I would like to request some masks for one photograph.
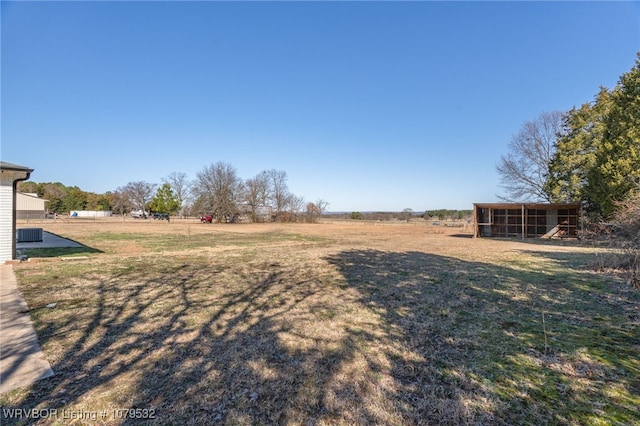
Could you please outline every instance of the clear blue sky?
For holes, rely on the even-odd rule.
[[[1,2],[2,160],[34,168],[33,182],[58,182],[100,194],[139,179],[156,183],[172,172],[185,172],[191,179],[205,166],[220,160],[232,164],[244,180],[267,168],[287,171],[291,191],[309,201],[324,198],[332,211],[470,209],[473,202],[492,202],[500,191],[495,167],[511,138],[525,121],[534,119],[543,111],[562,110],[592,100],[600,86],[614,87],[620,75],[632,69],[640,45],[640,7],[638,2],[264,2]]]

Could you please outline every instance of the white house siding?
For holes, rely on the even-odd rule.
[[[0,263],[13,258],[13,246],[15,238],[13,227],[13,173],[2,173],[0,180]]]
[[[28,179],[33,170],[26,167],[13,164],[4,161],[0,161],[0,261],[13,260],[15,253],[16,235],[14,214],[15,210],[15,191],[15,182]]]

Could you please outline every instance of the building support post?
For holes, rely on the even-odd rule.
[[[475,203],[473,207],[474,226],[474,232],[473,237],[474,239],[478,237],[479,231],[478,217],[477,206]]]
[[[525,204],[522,204],[521,209],[521,227],[522,237],[523,241],[525,239],[526,227]]]

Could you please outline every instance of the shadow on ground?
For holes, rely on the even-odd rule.
[[[42,344],[48,346],[63,334],[75,335],[51,362],[57,376],[34,385],[15,408],[78,408],[97,393],[111,407],[154,410],[155,419],[146,422],[162,424],[306,424],[329,423],[360,424],[505,424],[582,423],[591,418],[628,423],[640,420],[630,403],[607,397],[612,390],[633,395],[640,390],[635,352],[638,319],[626,316],[625,307],[639,304],[637,293],[617,293],[594,283],[594,276],[565,267],[579,260],[558,258],[560,272],[514,269],[418,252],[386,252],[374,250],[347,250],[327,257],[323,260],[337,272],[337,280],[305,270],[305,265],[289,268],[275,261],[247,271],[187,262],[160,266],[145,259],[128,264],[108,278],[85,277],[93,285],[83,288],[84,299],[75,300],[76,315],[35,321]],[[140,419],[107,419],[113,424],[140,424]],[[89,411],[108,407],[83,406]]]
[[[79,242],[66,237],[61,236],[45,230],[44,235],[44,240],[40,242],[18,243],[16,245],[18,254],[26,256],[30,258],[38,257],[42,258],[51,257],[58,257],[78,255],[89,254],[102,253],[102,251],[92,247],[87,246]]]
[[[79,247],[66,247],[44,248],[31,248],[21,249],[19,252],[29,258],[47,258],[58,257],[73,256],[103,253],[101,250],[85,246]]]

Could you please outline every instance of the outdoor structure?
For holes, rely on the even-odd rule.
[[[580,220],[580,204],[521,203],[520,203],[474,203],[474,237],[519,237],[523,238],[532,237],[546,238],[561,237],[577,237]]]
[[[16,214],[17,182],[29,179],[33,170],[27,167],[0,161],[0,262],[14,259],[16,254]]]
[[[69,212],[69,216],[73,218],[92,218],[94,219],[99,218],[112,217],[112,210],[104,211],[98,211],[94,210],[90,211],[84,210],[73,210]]]
[[[38,195],[34,193],[25,193],[17,192],[16,197],[16,218],[22,220],[27,220],[44,219],[46,216],[46,204],[48,200],[38,197]]]

